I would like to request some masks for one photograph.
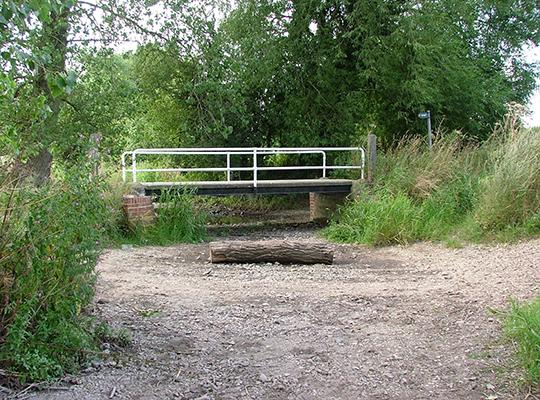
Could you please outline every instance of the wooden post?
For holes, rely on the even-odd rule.
[[[367,153],[367,163],[368,170],[367,179],[369,183],[373,182],[375,172],[377,153],[377,136],[373,134],[368,134]]]
[[[102,137],[100,133],[95,133],[90,135],[90,147],[88,151],[88,155],[90,159],[92,167],[91,173],[91,177],[94,178],[99,175],[99,164],[100,160],[99,149],[99,145]]]

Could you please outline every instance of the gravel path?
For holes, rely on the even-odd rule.
[[[64,390],[37,392],[30,398],[43,399],[352,399],[496,399],[520,398],[514,386],[504,385],[510,378],[499,370],[508,363],[508,348],[500,343],[500,325],[488,309],[506,308],[509,298],[529,299],[539,292],[540,239],[510,246],[483,247],[477,246],[455,249],[424,243],[411,246],[374,249],[349,245],[335,245],[336,261],[335,265],[287,266],[271,264],[247,265],[212,265],[207,262],[207,244],[154,247],[108,251],[100,260],[95,313],[117,327],[130,329],[133,339],[132,346],[122,352],[112,352],[106,361],[96,363]],[[317,240],[311,227],[292,230],[274,229],[247,234],[242,238],[295,237],[309,244]]]

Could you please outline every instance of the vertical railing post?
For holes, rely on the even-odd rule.
[[[323,176],[321,177],[326,178],[326,152],[323,151],[322,153],[323,155]]]
[[[231,169],[230,171],[231,165],[231,154],[229,153],[227,153],[227,181],[230,182],[231,180]]]
[[[126,167],[125,160],[126,152],[122,153],[121,161],[122,169],[122,179],[125,184],[126,180]]]
[[[132,153],[132,180],[135,184],[136,180],[136,175],[137,171],[136,166],[136,153],[134,150]]]
[[[359,148],[359,150],[361,154],[361,180],[364,180],[365,178],[365,152],[363,148]]]
[[[257,185],[257,149],[253,149],[253,185],[256,189]]]

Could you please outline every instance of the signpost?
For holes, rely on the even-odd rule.
[[[428,136],[428,144],[430,151],[432,148],[432,134],[431,119],[431,115],[430,110],[429,110],[425,112],[421,112],[418,114],[418,118],[427,120]]]

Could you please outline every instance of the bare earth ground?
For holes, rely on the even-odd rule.
[[[538,293],[540,281],[540,239],[515,245],[490,247],[474,246],[458,249],[424,243],[411,246],[374,249],[349,245],[335,245],[336,261],[335,265],[291,266],[269,264],[249,265],[212,265],[207,262],[207,244],[109,250],[100,260],[95,313],[117,327],[130,329],[133,340],[132,346],[123,352],[112,352],[106,361],[96,363],[64,390],[37,391],[29,398],[42,399],[454,399],[496,399],[523,398],[509,382],[513,378],[500,371],[509,363],[508,345],[500,343],[500,326],[490,308],[505,309],[510,298],[527,299]],[[296,237],[309,243],[317,239],[312,228],[296,229],[272,229],[246,234],[245,238]]]

